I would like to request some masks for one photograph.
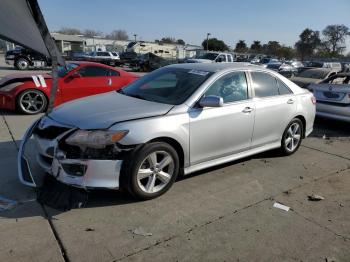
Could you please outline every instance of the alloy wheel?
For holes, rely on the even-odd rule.
[[[46,105],[46,99],[44,95],[41,92],[33,90],[25,93],[21,96],[19,103],[22,110],[26,113],[31,114],[35,114],[43,111],[43,110]]]
[[[287,131],[287,134],[285,140],[285,147],[287,151],[292,152],[298,147],[301,139],[301,128],[299,124],[300,123],[294,122],[295,123],[291,124]]]
[[[164,151],[156,151],[149,154],[142,162],[138,170],[137,177],[137,182],[139,187],[143,192],[148,193],[155,193],[160,191],[169,183],[171,179],[174,174],[175,168],[175,164],[174,160],[170,154]]]

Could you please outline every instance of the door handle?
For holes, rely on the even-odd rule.
[[[253,108],[249,107],[247,107],[243,109],[242,112],[245,113],[249,113],[253,111]]]
[[[287,102],[287,104],[293,104],[294,102],[294,100],[293,99],[289,99]]]
[[[108,85],[111,86],[112,84],[112,79],[110,79],[112,78],[108,79]]]

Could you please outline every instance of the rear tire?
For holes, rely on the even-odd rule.
[[[302,140],[304,129],[303,124],[301,120],[297,118],[294,118],[288,125],[285,130],[281,141],[281,151],[283,155],[291,155],[295,153],[298,149],[300,146]]]
[[[128,158],[123,166],[122,175],[122,187],[127,190],[136,198],[140,200],[147,200],[155,198],[165,193],[170,188],[177,178],[179,171],[179,158],[175,149],[168,144],[161,142],[157,142],[153,143],[147,144],[138,150]]]

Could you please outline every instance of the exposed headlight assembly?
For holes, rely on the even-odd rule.
[[[18,86],[22,85],[24,83],[22,82],[16,82],[14,83],[13,83],[6,85],[1,88],[0,89],[0,90],[4,92],[8,92],[12,90]]]
[[[65,142],[69,145],[78,146],[82,148],[87,148],[102,149],[109,145],[112,145],[120,140],[127,135],[128,131],[124,130],[125,131],[105,131],[101,130],[95,131],[82,130],[78,130],[68,137]]]

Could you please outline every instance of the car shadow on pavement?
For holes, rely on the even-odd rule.
[[[310,137],[317,137],[321,138],[325,136],[326,137],[330,138],[335,137],[350,137],[350,123],[347,122],[328,119],[316,117],[314,125],[314,131],[311,133]]]

